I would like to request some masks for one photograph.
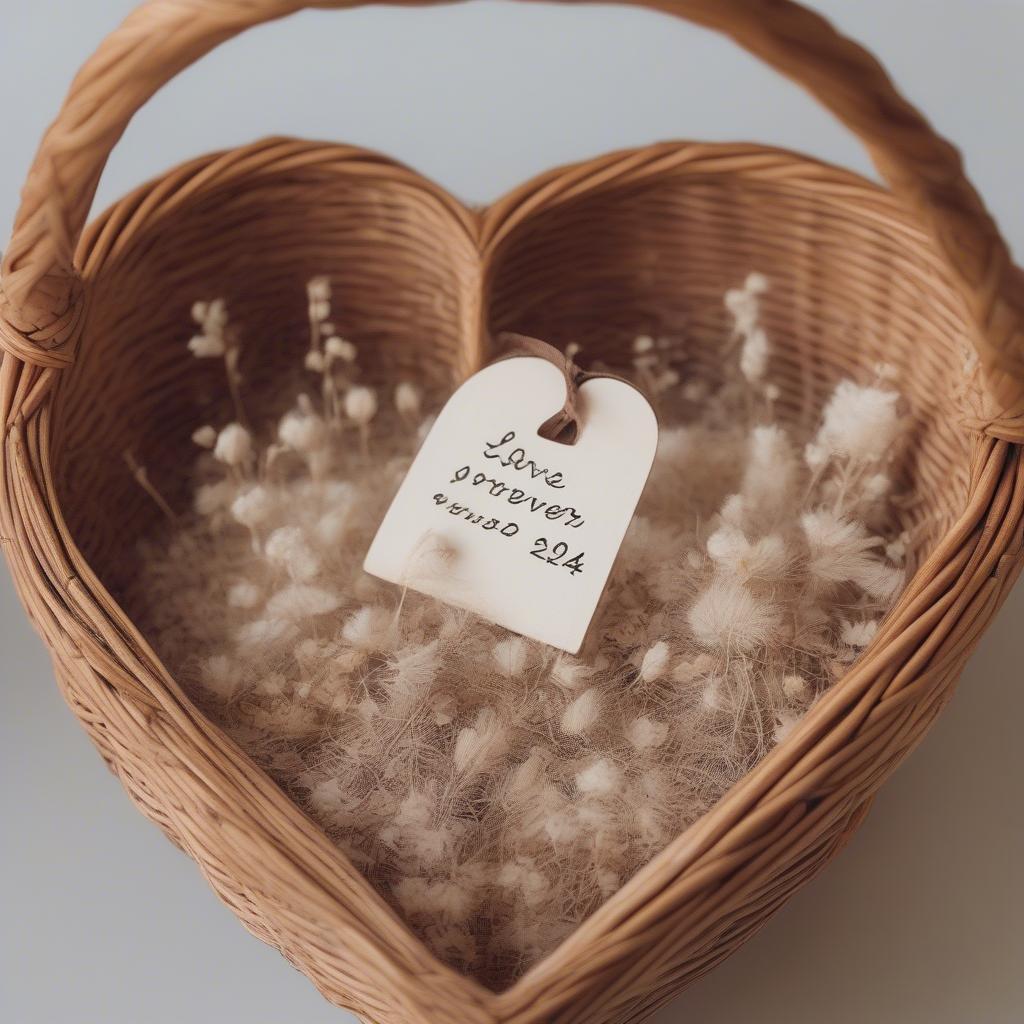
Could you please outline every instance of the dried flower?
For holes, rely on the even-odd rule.
[[[669,651],[668,644],[663,640],[659,640],[646,651],[642,659],[639,670],[639,678],[645,682],[652,682],[660,678],[664,674],[669,658]]]
[[[768,599],[755,596],[746,586],[732,579],[716,577],[689,610],[688,621],[698,641],[707,648],[747,653],[778,640],[781,622],[777,611]]]
[[[340,360],[347,363],[353,363],[357,356],[357,351],[356,346],[349,341],[340,337],[334,335],[326,339],[325,346],[325,351],[327,356],[333,360]]]
[[[627,737],[630,743],[638,750],[659,747],[664,743],[668,733],[668,725],[663,722],[655,722],[645,716],[641,716],[633,721],[627,729]]]
[[[560,724],[562,732],[568,735],[580,735],[589,732],[596,723],[599,715],[599,701],[597,691],[591,688],[584,691],[570,703],[563,713]]]
[[[285,526],[277,529],[269,536],[265,548],[265,554],[269,561],[284,568],[295,581],[307,581],[316,576],[320,569],[320,561],[306,541],[301,528],[293,526]]]
[[[205,425],[196,429],[191,436],[194,443],[198,446],[207,449],[211,449],[215,446],[217,438],[217,432],[213,426]]]
[[[854,462],[874,463],[885,460],[899,428],[899,421],[896,405],[899,397],[897,393],[873,387],[862,387],[849,380],[843,380],[838,385],[824,411],[822,424],[814,440],[808,447],[808,463],[814,468],[827,459],[842,454]]]
[[[214,456],[223,463],[234,468],[244,468],[251,460],[253,451],[252,438],[247,429],[237,422],[230,424],[221,430],[217,437],[214,449]]]
[[[421,395],[419,389],[410,382],[400,382],[395,389],[394,401],[396,409],[401,416],[407,419],[415,419],[420,415],[421,407]]]
[[[526,644],[520,637],[511,636],[497,642],[493,647],[492,656],[494,663],[501,674],[509,678],[515,678],[521,675],[525,667],[527,654]]]
[[[621,771],[606,758],[598,758],[591,762],[576,774],[575,781],[580,792],[586,795],[605,796],[613,793],[621,786]]]
[[[376,395],[374,391],[367,387],[357,386],[350,389],[345,396],[344,408],[348,418],[361,427],[366,426],[374,417],[378,408]]]

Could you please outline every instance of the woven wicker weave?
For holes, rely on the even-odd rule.
[[[1021,568],[1024,509],[1024,280],[949,145],[900,97],[876,62],[817,17],[783,0],[654,0],[646,5],[720,30],[807,88],[863,139],[892,191],[799,155],[753,145],[666,144],[599,158],[543,175],[482,212],[470,211],[433,184],[381,157],[344,146],[278,139],[192,161],[129,195],[88,228],[83,227],[100,174],[129,117],[168,79],[224,39],[305,6],[295,0],[152,0],[115,32],[80,73],[35,159],[2,269],[0,403],[4,422],[2,531],[6,554],[27,611],[49,646],[65,697],[134,800],[198,863],[213,887],[255,934],[280,948],[332,1000],[375,1022],[506,1024],[637,1021],[735,949],[836,852],[862,818],[877,787],[918,740],[949,696],[965,660]],[[669,846],[559,948],[506,992],[492,993],[436,961],[333,845],[240,750],[197,712],[118,603],[136,541],[152,524],[154,511],[124,469],[122,453],[130,448],[180,503],[186,494],[181,445],[216,386],[210,369],[182,356],[181,332],[192,298],[216,292],[270,337],[302,341],[302,283],[315,272],[331,274],[342,331],[374,354],[374,374],[410,373],[441,390],[482,364],[490,336],[507,328],[561,343],[580,338],[613,364],[624,336],[645,318],[685,326],[691,356],[713,373],[722,293],[755,267],[772,274],[764,317],[780,352],[773,366],[785,418],[806,424],[839,376],[883,359],[898,366],[913,415],[903,482],[917,498],[903,512],[914,537],[913,579],[867,652],[786,741],[705,817]],[[285,342],[246,352],[247,387],[262,411],[274,412],[278,376],[298,358]]]

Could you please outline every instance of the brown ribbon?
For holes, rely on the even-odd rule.
[[[543,358],[555,365],[563,374],[566,387],[566,396],[564,406],[540,426],[538,434],[546,439],[570,445],[575,444],[580,432],[580,416],[578,408],[578,389],[585,380],[606,375],[583,371],[564,352],[545,342],[535,338],[511,332],[504,332],[497,337],[499,352],[494,361],[526,356]]]

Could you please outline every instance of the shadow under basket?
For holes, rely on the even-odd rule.
[[[472,211],[417,174],[373,153],[343,146],[278,138],[193,161],[142,187],[83,229],[97,178],[130,113],[163,81],[225,37],[299,6],[282,0],[215,1],[198,8],[157,0],[132,15],[82,71],[32,170],[5,263],[2,313],[3,541],[27,611],[50,647],[63,694],[138,806],[199,864],[209,883],[255,934],[279,948],[330,1000],[380,1024],[638,1021],[732,952],[837,852],[862,818],[877,787],[923,735],[1022,566],[1024,379],[1021,276],[951,150],[898,95],[876,63],[817,17],[790,4],[736,0],[653,5],[723,30],[806,86],[866,140],[893,192],[809,158],[756,145],[669,143],[602,157],[545,174],[482,211]],[[383,384],[411,376],[439,397],[488,360],[489,338],[509,329],[564,345],[575,341],[612,366],[626,362],[636,330],[683,337],[692,374],[714,379],[726,326],[720,296],[753,269],[769,274],[773,287],[763,300],[782,421],[806,430],[838,380],[884,361],[897,367],[910,414],[901,485],[913,498],[900,511],[913,538],[912,579],[865,654],[777,749],[556,949],[508,989],[495,993],[437,961],[312,821],[189,701],[119,602],[133,573],[133,553],[159,513],[124,468],[130,450],[180,508],[187,502],[191,455],[180,441],[224,403],[217,367],[187,357],[181,338],[194,298],[222,294],[240,323],[261,325],[243,351],[248,405],[261,422],[283,411],[292,394],[280,384],[305,347],[304,283],[316,273],[330,276],[340,332],[357,343],[370,379]]]

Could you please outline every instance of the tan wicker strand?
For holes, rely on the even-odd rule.
[[[242,29],[308,5],[280,0],[156,0],[139,9],[82,70],[35,160],[5,262],[0,317],[0,409],[5,427],[0,474],[0,537],[26,610],[51,649],[62,693],[139,808],[195,860],[213,888],[254,934],[278,947],[331,1000],[378,1024],[605,1024],[639,1021],[734,950],[846,843],[884,779],[918,742],[951,694],[961,667],[1024,565],[1022,280],[954,153],[896,93],[876,62],[813,15],[781,0],[654,0],[646,5],[720,29],[811,90],[865,141],[893,191],[801,155],[749,144],[669,143],[612,154],[544,174],[482,211],[470,211],[438,187],[381,156],[346,146],[277,138],[190,161],[130,194],[86,228],[83,223],[106,158],[134,111],[176,71]],[[489,338],[507,330],[586,347],[615,366],[638,325],[685,339],[692,370],[714,378],[724,323],[720,295],[753,268],[773,275],[763,312],[775,343],[780,416],[806,429],[838,378],[886,360],[897,368],[910,410],[900,484],[915,497],[900,514],[912,537],[913,578],[867,652],[780,747],[514,986],[496,994],[436,961],[332,842],[230,741],[195,709],[121,602],[135,546],[159,515],[125,470],[122,453],[132,449],[178,508],[188,495],[181,440],[221,398],[215,373],[184,355],[181,334],[193,298],[215,292],[266,333],[245,346],[248,401],[263,419],[282,410],[281,376],[300,360],[304,283],[314,272],[330,274],[345,332],[373,357],[367,372],[380,381],[411,373],[438,397],[485,360]],[[972,347],[986,370],[984,382],[972,368]]]

